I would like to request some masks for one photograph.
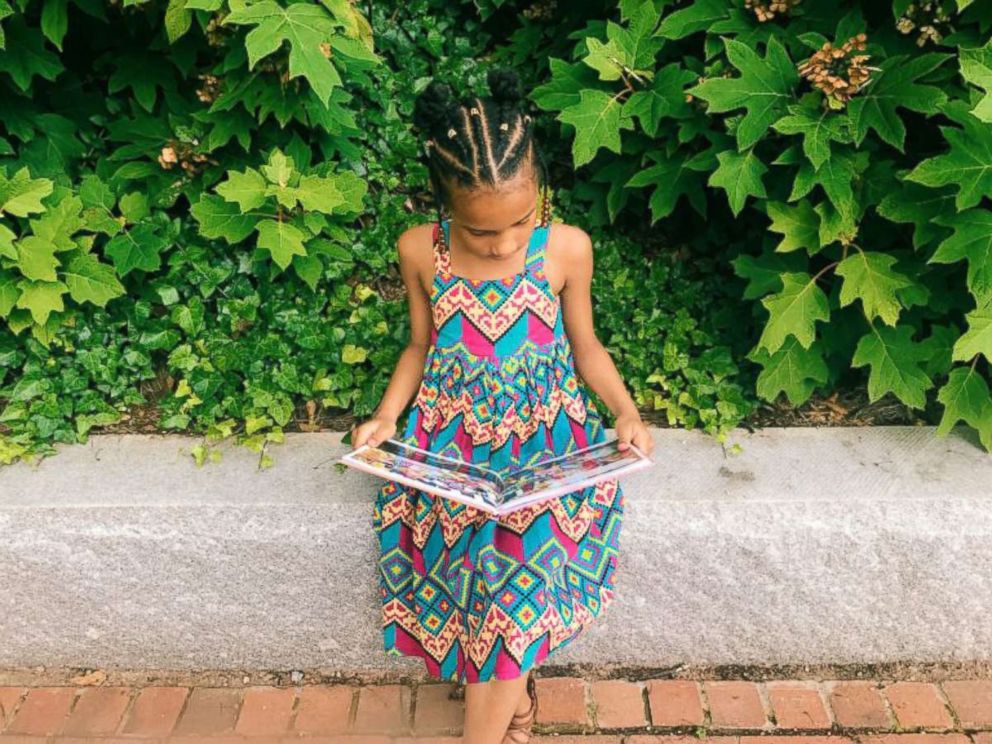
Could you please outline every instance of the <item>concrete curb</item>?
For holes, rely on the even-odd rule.
[[[988,660],[992,651],[992,461],[966,426],[941,439],[928,427],[777,429],[732,434],[743,453],[732,456],[712,438],[694,431],[654,429],[659,467],[627,478],[617,600],[584,636],[555,654],[555,664],[602,663],[661,667],[674,664],[765,664]],[[272,449],[276,465],[258,472],[253,452],[224,446],[224,461],[197,469],[189,453],[197,438],[95,434],[86,445],[66,446],[36,467],[22,463],[0,470],[0,638],[0,666],[61,666],[191,669],[204,668],[422,670],[420,660],[387,657],[382,653],[371,506],[377,480],[353,471],[338,473],[332,463],[345,450],[338,433],[288,434],[285,445]]]

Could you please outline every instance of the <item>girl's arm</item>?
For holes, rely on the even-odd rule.
[[[631,442],[649,456],[654,448],[653,440],[622,380],[609,353],[598,339],[594,331],[591,292],[591,284],[593,272],[593,253],[591,239],[583,230],[570,226],[556,253],[560,260],[556,262],[564,276],[564,283],[560,292],[563,312],[563,322],[572,348],[576,371],[585,382],[604,402],[616,418],[615,426],[621,449],[626,449],[626,443]]]
[[[415,227],[401,234],[397,244],[400,271],[407,293],[411,333],[409,342],[400,356],[390,381],[372,418],[352,430],[352,447],[356,448],[366,443],[374,446],[393,436],[396,431],[398,418],[420,386],[433,323],[429,299],[422,277],[433,274],[433,264],[430,252],[424,252],[418,244]]]

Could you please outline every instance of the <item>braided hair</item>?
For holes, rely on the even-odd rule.
[[[442,216],[442,205],[450,201],[449,182],[470,189],[485,185],[495,187],[514,178],[529,154],[537,159],[539,178],[542,188],[542,224],[547,225],[550,217],[550,200],[548,190],[548,173],[544,156],[533,136],[533,120],[522,108],[524,98],[520,78],[515,71],[508,69],[490,69],[487,80],[491,95],[487,97],[466,96],[456,102],[450,86],[440,81],[432,81],[414,102],[413,125],[426,135],[427,163],[440,223]],[[438,232],[443,247],[444,230]]]

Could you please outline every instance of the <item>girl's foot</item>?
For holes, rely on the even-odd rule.
[[[536,718],[537,708],[536,686],[532,669],[528,674],[526,689],[529,700],[529,704],[523,712],[518,711],[514,713],[503,740],[503,744],[525,744],[531,739],[532,727]]]

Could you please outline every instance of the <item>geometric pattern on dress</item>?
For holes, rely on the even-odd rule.
[[[387,481],[376,493],[371,523],[380,547],[378,565],[383,647],[388,655],[420,657],[431,677],[465,683],[518,677],[578,637],[613,602],[625,497],[616,479],[522,508],[497,519],[473,507]],[[438,250],[438,231],[449,227],[446,220],[435,226],[435,275],[431,297],[434,325],[423,377],[399,438],[424,449],[507,472],[604,440],[602,421],[575,372],[572,353],[562,322],[560,303],[543,272],[548,226],[535,227],[528,245],[524,272],[500,280],[471,280],[451,274],[446,252]]]

